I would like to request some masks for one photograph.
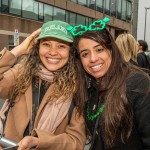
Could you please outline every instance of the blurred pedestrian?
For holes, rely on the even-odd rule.
[[[135,39],[132,35],[128,33],[123,33],[125,34],[120,34],[116,39],[116,41],[115,41],[118,47],[124,58],[126,62],[130,62],[132,64],[137,65],[137,43]]]
[[[150,60],[149,56],[147,56],[145,52],[148,51],[148,45],[146,41],[142,40],[138,40],[137,44],[138,46],[138,53],[137,58],[138,64],[140,67],[150,69]]]

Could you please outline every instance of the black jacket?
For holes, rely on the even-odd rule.
[[[134,115],[134,118],[133,123],[134,121],[133,129],[131,135],[126,143],[122,143],[121,140],[117,142],[113,148],[107,149],[104,146],[103,136],[102,135],[103,129],[101,125],[101,119],[99,122],[94,142],[93,143],[93,148],[89,150],[150,150],[150,89],[148,92],[147,86],[148,88],[150,82],[148,81],[150,80],[148,76],[142,72],[139,72],[135,74],[129,77],[128,76],[127,85],[127,97],[130,102],[132,106],[132,110]],[[89,95],[90,103],[91,105],[98,104],[99,99],[98,98],[98,91],[96,83],[93,81],[90,88],[89,89]],[[95,120],[91,121],[88,120],[86,116],[86,108],[85,110],[85,118],[88,129],[91,135],[93,135],[94,129],[96,122]],[[144,92],[140,92],[143,90],[144,88]]]
[[[138,65],[143,68],[145,68],[150,69],[150,59],[144,52],[140,52],[139,54],[138,52],[137,59]]]

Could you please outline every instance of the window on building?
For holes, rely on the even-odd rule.
[[[111,16],[115,16],[116,18],[116,0],[111,0],[110,3],[110,12]]]
[[[69,18],[70,12],[68,11],[66,11],[66,22],[69,23]]]
[[[65,10],[58,8],[54,7],[54,14],[53,18],[54,20],[58,20],[65,21]]]
[[[1,11],[2,4],[1,6],[2,1],[0,0],[0,13],[2,10]]]
[[[89,18],[87,16],[85,19],[85,25],[88,26],[89,26]]]
[[[89,26],[93,21],[93,19],[91,18],[89,18]]]
[[[88,7],[94,10],[96,9],[96,0],[88,0]]]
[[[110,15],[110,0],[105,0],[105,14]]]
[[[13,35],[9,35],[8,40],[8,49],[10,50],[14,48],[14,36]]]
[[[69,24],[75,26],[76,24],[76,14],[75,13],[71,13],[70,11],[69,18]]]
[[[85,25],[85,17],[81,15],[78,15],[77,13],[77,23],[75,24],[80,24]]]
[[[84,25],[89,26],[93,21],[93,19],[88,17],[86,17],[85,20],[86,24]]]
[[[2,0],[2,7],[1,5],[2,9],[3,14],[4,13],[8,13],[9,12],[8,1],[9,0]]]
[[[87,0],[78,0],[78,4],[82,5],[87,6]]]
[[[117,18],[120,19],[121,19],[121,12],[122,6],[121,2],[123,1],[118,0],[116,1],[117,5]]]
[[[131,1],[127,1],[127,20],[131,20],[132,14],[132,5]]]
[[[77,0],[70,0],[73,2],[77,3]]]
[[[9,13],[14,14],[20,16],[21,16],[21,0],[16,0],[18,1],[14,0],[10,0],[10,1],[9,5],[10,3]]]
[[[44,19],[44,4],[43,3],[39,3],[39,20],[43,21]]]
[[[35,19],[33,20],[38,20],[38,2],[37,2],[33,0],[24,0],[26,1],[22,1],[22,16],[26,18]]]
[[[126,20],[127,10],[127,5],[126,0],[122,0],[122,9],[121,18],[122,20]]]
[[[45,4],[44,5],[44,22],[50,21],[54,19],[52,17],[53,15],[53,7],[49,5]]]
[[[103,12],[104,0],[96,0],[96,10],[100,12]]]

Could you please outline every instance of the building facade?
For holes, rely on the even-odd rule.
[[[125,32],[132,32],[132,0],[0,0],[0,49],[6,47],[9,49],[13,48],[18,43],[22,42],[27,36],[35,30],[41,27],[42,23],[53,20],[60,20],[65,21],[72,25],[82,24],[87,26],[92,23],[96,19],[101,19],[105,17],[105,16],[109,17],[111,21],[108,24],[108,29],[112,34],[114,38],[119,34]],[[16,35],[19,37],[16,39]]]
[[[137,30],[137,40],[144,40],[148,43],[149,47],[149,52],[150,50],[150,32],[149,28],[150,24],[150,0],[137,0],[139,1],[138,6],[138,14],[137,19],[138,17]]]

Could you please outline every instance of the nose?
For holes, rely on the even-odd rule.
[[[49,49],[49,54],[52,55],[56,55],[57,53],[57,47],[55,46],[51,46]]]
[[[98,55],[96,53],[92,52],[90,58],[91,63],[92,62],[96,62],[98,59]]]

